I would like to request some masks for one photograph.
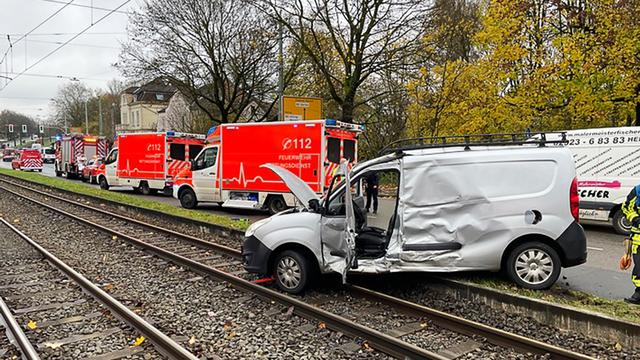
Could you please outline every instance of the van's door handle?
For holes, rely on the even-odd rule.
[[[215,173],[214,172],[210,172],[210,173],[207,174],[209,175],[215,175]]]

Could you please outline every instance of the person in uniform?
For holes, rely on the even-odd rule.
[[[636,185],[628,195],[626,200],[622,205],[622,210],[631,226],[630,238],[625,240],[626,250],[620,261],[620,269],[625,270],[630,267],[632,262],[634,266],[632,272],[631,280],[635,287],[635,291],[631,297],[625,299],[626,302],[634,304],[640,305],[640,255],[638,251],[640,244],[640,212],[639,208],[640,202],[640,185]]]

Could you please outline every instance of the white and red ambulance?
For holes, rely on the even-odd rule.
[[[343,157],[353,163],[357,161],[357,139],[363,129],[361,125],[344,123],[329,119],[327,120],[230,124],[223,124],[211,130],[207,138],[208,144],[191,164],[191,169],[181,172],[175,180],[172,195],[179,200],[184,208],[193,208],[199,203],[215,203],[228,207],[259,209],[267,209],[273,214],[295,205],[295,198],[277,175],[261,165],[268,164],[275,164],[290,170],[310,186],[316,193],[321,193],[329,184],[334,171]]]
[[[97,180],[101,188],[106,190],[114,186],[131,186],[146,195],[155,193],[159,190],[171,193],[174,178],[179,171],[189,168],[189,161],[202,150],[205,144],[205,136],[200,134],[192,134],[171,132],[147,133],[132,133],[119,135],[112,149],[97,173]]]
[[[80,134],[70,134],[64,136],[55,142],[55,170],[56,176],[64,176],[68,178],[77,178],[82,175],[82,171],[88,160],[94,157],[102,158],[106,156],[108,146],[105,137]]]

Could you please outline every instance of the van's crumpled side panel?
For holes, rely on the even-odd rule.
[[[363,271],[381,272],[390,271],[455,271],[473,269],[499,270],[502,252],[510,242],[522,234],[538,232],[554,238],[554,233],[526,222],[525,211],[534,209],[542,211],[546,225],[558,226],[557,205],[567,203],[565,199],[557,198],[557,204],[549,200],[558,187],[553,185],[556,180],[558,163],[544,156],[537,160],[535,155],[527,159],[517,155],[512,156],[502,154],[492,162],[492,154],[483,153],[481,158],[476,158],[474,152],[466,152],[447,158],[408,156],[402,159],[402,178],[396,229],[385,258],[363,262]],[[406,247],[450,247],[444,250],[428,250],[406,251]],[[566,189],[561,195],[568,198],[568,183]]]

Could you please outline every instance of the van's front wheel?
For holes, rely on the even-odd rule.
[[[295,251],[287,250],[277,255],[277,256],[274,262],[273,273],[276,284],[282,291],[293,294],[297,294],[303,291],[308,285],[310,281],[312,268],[310,263],[305,256]]]
[[[109,186],[107,181],[105,177],[103,176],[99,178],[99,185],[102,190],[109,190]]]
[[[624,235],[628,235],[631,230],[631,225],[624,214],[620,208],[614,214],[612,221],[613,226],[615,231],[619,234]]]
[[[506,263],[506,272],[510,279],[518,285],[524,288],[536,290],[548,289],[556,282],[560,274],[561,266],[561,261],[559,256],[553,248],[546,244],[536,241],[521,244],[512,250]]]
[[[192,191],[190,188],[186,188],[180,192],[179,199],[182,207],[184,208],[191,209],[195,208],[197,204],[197,200],[196,195],[193,190]]]

